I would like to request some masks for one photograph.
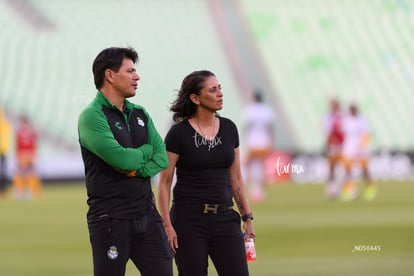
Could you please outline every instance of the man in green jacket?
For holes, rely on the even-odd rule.
[[[139,77],[134,64],[138,61],[138,55],[134,49],[113,47],[105,49],[98,54],[93,63],[94,82],[98,91],[95,99],[81,112],[78,123],[79,140],[84,165],[89,208],[87,218],[94,263],[94,275],[124,275],[127,261],[132,260],[142,275],[161,276],[172,275],[172,255],[162,224],[162,220],[155,206],[154,198],[151,188],[150,178],[168,166],[165,144],[157,131],[151,118],[143,107],[130,102],[126,99],[135,96]]]

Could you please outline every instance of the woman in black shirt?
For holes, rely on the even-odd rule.
[[[159,209],[164,221],[164,225],[172,251],[174,252],[179,275],[183,276],[187,275],[192,276],[207,275],[208,257],[209,255],[219,275],[238,276],[248,275],[248,270],[244,246],[244,239],[255,238],[252,222],[253,218],[246,195],[240,167],[239,137],[236,125],[230,120],[219,116],[215,113],[223,107],[223,94],[219,83],[215,75],[208,71],[195,71],[187,76],[183,81],[178,96],[170,110],[174,112],[173,118],[176,123],[167,134],[165,140],[169,162],[169,167],[161,172],[158,190]],[[173,205],[169,211],[170,193],[175,169],[177,178],[173,192]],[[233,209],[233,198],[237,206],[240,214]],[[240,227],[241,219],[243,220],[244,237]]]

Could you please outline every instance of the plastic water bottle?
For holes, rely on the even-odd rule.
[[[256,254],[254,240],[253,238],[248,238],[245,242],[246,256],[247,262],[252,262],[256,261]]]

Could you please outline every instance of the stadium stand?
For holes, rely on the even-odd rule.
[[[411,90],[414,80],[414,58],[412,46],[413,5],[406,1],[364,1],[300,0],[288,1],[278,0],[180,1],[158,0],[128,0],[120,1],[104,0],[76,1],[54,0],[0,1],[0,23],[2,27],[0,39],[0,71],[0,104],[4,105],[11,118],[27,112],[42,133],[41,161],[46,164],[43,175],[57,173],[59,163],[64,164],[63,174],[82,174],[76,129],[78,114],[95,95],[91,64],[100,49],[111,46],[131,46],[137,49],[141,58],[137,69],[141,77],[137,95],[132,101],[146,106],[163,136],[172,121],[168,107],[183,77],[193,70],[208,69],[216,73],[224,87],[225,107],[221,114],[233,118],[239,125],[240,111],[247,99],[240,76],[246,76],[253,84],[269,82],[267,98],[276,105],[283,128],[277,129],[285,135],[277,144],[283,148],[283,142],[295,141],[293,150],[299,152],[321,152],[324,138],[320,133],[320,120],[326,109],[329,96],[338,96],[345,104],[356,101],[371,121],[374,131],[375,149],[405,150],[414,149],[414,126],[410,123],[413,113],[414,94]],[[239,67],[246,68],[243,75],[235,69],[218,24],[214,7],[223,13],[224,21],[219,23],[229,25],[227,30],[234,40],[233,46],[242,61]],[[239,22],[247,23],[248,34]]]
[[[73,171],[83,173],[77,141],[77,119],[81,110],[95,95],[91,65],[93,60],[99,51],[106,47],[115,46],[131,46],[137,49],[141,59],[137,68],[141,78],[136,97],[131,100],[145,106],[152,115],[155,122],[163,136],[171,123],[171,117],[168,107],[183,77],[194,70],[208,69],[216,73],[223,85],[227,104],[221,114],[238,120],[238,113],[243,103],[223,52],[204,1],[170,1],[166,0],[154,1],[62,1],[38,0],[40,1],[19,1],[19,5],[32,4],[39,16],[52,24],[53,28],[34,28],[9,1],[0,2],[0,24],[4,26],[0,40],[2,50],[0,55],[1,61],[0,102],[5,105],[9,113],[15,116],[23,112],[28,114],[42,133],[41,156],[41,165],[46,163],[43,176],[58,170],[51,166],[57,164],[62,156],[70,156],[70,161],[66,158],[62,159],[65,173],[71,174],[70,163],[74,166]]]
[[[294,132],[298,139],[299,151],[318,152],[323,145],[323,137],[319,133],[320,120],[326,110],[327,102],[330,97],[339,97],[346,106],[352,102],[358,103],[371,122],[374,132],[374,148],[379,149],[408,150],[414,148],[414,126],[409,121],[414,115],[411,107],[414,102],[412,90],[414,79],[414,57],[410,47],[412,43],[413,5],[408,1],[338,1],[320,0],[274,1],[260,0],[256,1],[240,0],[241,6],[268,72],[277,89],[276,93],[286,107],[287,116],[291,121]]]

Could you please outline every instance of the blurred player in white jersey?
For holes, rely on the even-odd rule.
[[[363,179],[365,183],[365,190],[363,195],[365,200],[369,201],[375,198],[376,194],[376,188],[372,182],[368,166],[369,157],[370,151],[369,147],[370,139],[370,129],[367,120],[359,114],[357,106],[353,104],[349,106],[349,115],[345,118],[343,128],[345,137],[342,151],[343,155],[345,171],[345,182],[343,188],[342,199],[346,201],[354,199],[357,195],[357,191],[353,179],[353,166],[357,165],[361,166]]]
[[[325,193],[327,197],[332,198],[336,198],[340,193],[340,187],[335,175],[337,166],[341,164],[342,158],[342,149],[344,140],[343,125],[344,116],[341,111],[339,103],[335,98],[330,101],[330,110],[324,119],[324,128],[326,137],[326,153],[329,166],[329,172],[328,179],[327,183],[325,187]]]
[[[245,128],[244,126],[247,150],[246,163],[247,177],[249,188],[249,192],[252,202],[259,203],[265,199],[265,187],[266,183],[265,168],[265,161],[274,148],[274,125],[276,117],[272,108],[264,102],[260,92],[256,91],[254,95],[254,101],[245,107],[242,117]]]

